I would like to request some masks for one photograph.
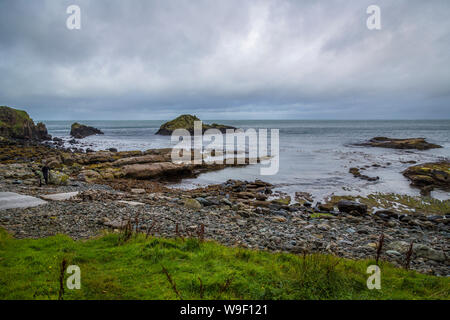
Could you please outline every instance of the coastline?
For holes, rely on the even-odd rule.
[[[272,191],[273,186],[262,181],[250,182],[231,180],[227,183],[189,190],[168,188],[167,183],[174,175],[158,174],[145,180],[115,175],[106,169],[116,168],[111,164],[121,161],[128,164],[144,161],[155,161],[154,156],[163,157],[167,150],[149,150],[143,154],[137,151],[121,153],[109,152],[71,153],[67,158],[67,150],[50,149],[56,154],[60,153],[60,163],[52,165],[68,177],[67,183],[39,187],[31,169],[43,161],[48,161],[49,153],[42,152],[41,148],[51,148],[41,145],[25,146],[17,145],[17,152],[28,151],[21,161],[4,159],[0,172],[3,177],[0,184],[0,191],[31,195],[36,197],[67,192],[80,192],[74,198],[61,201],[49,201],[44,205],[23,209],[9,209],[0,211],[0,225],[18,238],[40,238],[62,233],[77,239],[96,237],[106,230],[110,232],[120,232],[128,221],[140,220],[135,230],[145,232],[151,225],[156,224],[153,235],[165,238],[181,236],[188,237],[201,225],[205,225],[205,238],[230,246],[297,254],[310,253],[323,253],[351,259],[367,259],[375,256],[378,238],[383,234],[386,240],[382,254],[382,258],[400,267],[404,264],[406,248],[412,241],[418,249],[411,262],[411,269],[424,273],[445,276],[450,274],[449,262],[450,248],[448,244],[448,212],[439,212],[441,208],[438,204],[436,213],[409,212],[407,220],[387,211],[384,215],[374,214],[377,208],[368,207],[368,214],[357,215],[353,213],[336,211],[336,205],[319,204],[307,201],[308,196],[300,193],[299,199],[290,199],[286,194]],[[224,167],[209,167],[204,164],[197,170],[220,170]],[[104,172],[109,175],[94,175],[86,170]],[[448,210],[448,201],[441,204],[443,210]],[[10,145],[6,147],[10,151],[15,148]]]

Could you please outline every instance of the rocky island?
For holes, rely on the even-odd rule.
[[[93,135],[100,134],[100,135],[104,134],[102,131],[96,128],[77,123],[73,123],[71,127],[70,135],[75,138],[80,139],[82,139],[88,136]]]
[[[181,115],[175,119],[165,123],[160,127],[156,134],[163,135],[171,135],[175,129],[185,129],[189,131],[191,135],[194,134],[194,121],[202,121],[198,117],[191,115]],[[209,129],[217,129],[224,133],[225,133],[227,129],[236,129],[235,127],[218,124],[214,123],[210,125],[203,123],[202,133]]]
[[[435,144],[427,142],[425,138],[413,138],[399,139],[384,137],[374,137],[367,142],[359,145],[365,146],[378,147],[384,148],[403,149],[430,150],[428,149],[442,148],[442,146]]]

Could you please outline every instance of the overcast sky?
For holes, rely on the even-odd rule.
[[[48,0],[0,0],[0,104],[27,110],[34,119],[168,119],[183,113],[193,113],[204,119],[397,119],[450,118],[450,1],[446,0],[357,0],[353,1],[301,0],[286,1],[200,0],[125,1],[121,0],[62,1]],[[81,30],[70,30],[66,28],[67,8],[71,3],[81,7]],[[368,30],[366,9],[371,3],[381,7],[381,30]]]

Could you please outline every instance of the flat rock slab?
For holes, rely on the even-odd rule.
[[[0,210],[10,209],[17,208],[26,208],[39,206],[48,203],[45,201],[31,196],[23,195],[11,192],[0,192]]]
[[[145,205],[145,203],[138,202],[134,201],[126,201],[122,200],[117,202],[120,202],[118,203],[127,204],[133,206]]]
[[[40,197],[45,200],[56,201],[62,201],[69,200],[73,197],[79,194],[78,190],[77,192],[59,193],[55,194],[41,195]]]

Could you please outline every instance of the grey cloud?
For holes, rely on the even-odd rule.
[[[128,119],[166,119],[179,113],[194,112],[204,118],[338,118],[450,118],[450,82],[450,3],[444,0],[424,1],[407,0],[349,1],[282,1],[268,0],[246,1],[229,0],[129,1],[109,0],[85,1],[3,0],[0,6],[0,104],[27,109],[36,119],[121,119],[125,109]],[[366,27],[366,7],[375,3],[382,9],[382,31],[369,31]],[[65,27],[66,9],[71,4],[79,4],[82,14],[82,30],[71,31]]]

